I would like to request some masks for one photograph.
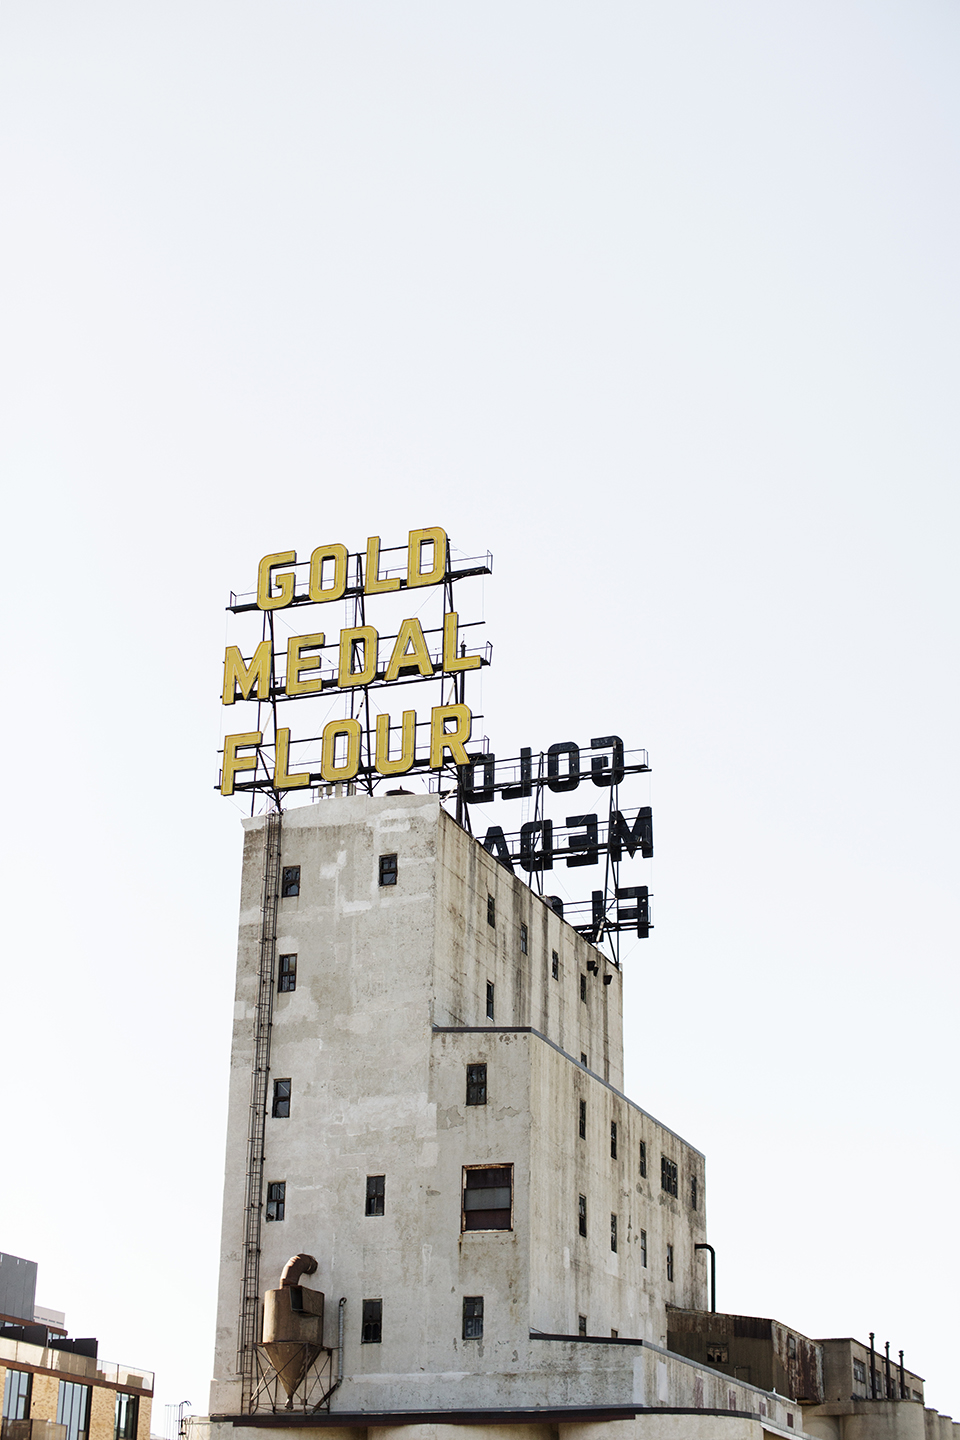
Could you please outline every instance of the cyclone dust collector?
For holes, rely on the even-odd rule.
[[[304,1379],[308,1370],[322,1350],[324,1299],[323,1293],[305,1287],[298,1283],[302,1274],[312,1275],[318,1268],[318,1262],[312,1255],[298,1254],[289,1260],[283,1270],[279,1289],[267,1291],[264,1298],[263,1348],[287,1395],[286,1409],[293,1409],[293,1395]]]

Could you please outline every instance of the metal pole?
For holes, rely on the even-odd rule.
[[[711,1292],[711,1313],[716,1313],[716,1258],[715,1251],[713,1246],[704,1242],[695,1244],[695,1251],[705,1250],[710,1252]]]
[[[875,1337],[875,1332],[869,1332],[870,1348],[871,1399],[876,1399],[876,1382],[875,1351],[874,1343]]]
[[[900,1399],[908,1398],[906,1392],[904,1366],[903,1360],[904,1352],[901,1348],[899,1352],[899,1373]]]
[[[890,1343],[889,1340],[885,1343],[885,1387],[886,1391],[885,1398],[889,1400],[891,1391],[890,1358]]]

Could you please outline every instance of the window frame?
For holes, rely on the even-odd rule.
[[[610,1158],[616,1160],[618,1157],[618,1125],[616,1120],[611,1120],[610,1133]]]
[[[91,1405],[91,1386],[77,1382],[60,1380],[59,1384],[57,1410],[57,1423],[65,1425],[67,1432],[65,1440],[76,1440],[89,1436]],[[75,1405],[79,1400],[79,1411]],[[68,1405],[64,1404],[65,1399],[69,1401]]]
[[[520,922],[520,952],[525,955],[528,954],[528,928],[525,922]]]
[[[587,1137],[587,1107],[586,1100],[581,1098],[579,1102],[578,1134],[580,1139],[585,1140]]]
[[[552,950],[551,955],[551,977],[556,980],[559,979],[559,954],[557,950]]]
[[[587,995],[586,974],[582,972],[580,974],[580,999],[582,1003],[587,1003]]]
[[[281,867],[280,899],[299,897],[301,884],[301,865],[292,865]]]
[[[699,1187],[697,1174],[693,1174],[690,1178],[690,1202],[691,1208],[696,1212],[699,1208]]]
[[[7,1420],[29,1419],[32,1400],[32,1372],[19,1370],[16,1366],[7,1365],[2,1402],[2,1419]],[[14,1376],[18,1377],[15,1383],[11,1382]]]
[[[486,1018],[493,1023],[495,1012],[495,987],[494,982],[488,980],[486,983]]]
[[[139,1396],[123,1391],[117,1391],[115,1409],[114,1440],[136,1440],[139,1420]],[[126,1405],[122,1405],[121,1401],[127,1401]]]
[[[394,853],[383,853],[378,858],[378,883],[380,887],[392,887],[398,885],[398,855]]]
[[[285,1181],[273,1181],[267,1183],[267,1191],[265,1211],[265,1221],[272,1223],[279,1223],[284,1221],[285,1215]],[[280,1192],[275,1194],[270,1193],[274,1191]],[[274,1209],[271,1214],[271,1205]]]
[[[667,1242],[666,1267],[666,1274],[668,1282],[674,1283],[674,1246],[672,1242]]]
[[[487,897],[487,925],[493,928],[496,928],[496,901],[494,896],[488,892]]]
[[[513,1162],[498,1164],[487,1163],[464,1165],[462,1169],[461,1198],[461,1235],[478,1233],[483,1234],[505,1234],[514,1232],[514,1205],[515,1199]],[[509,1224],[491,1226],[467,1225],[467,1214],[480,1212],[483,1207],[467,1207],[466,1199],[468,1190],[503,1190],[505,1185],[489,1186],[468,1186],[467,1175],[477,1172],[508,1172],[510,1197],[509,1212]],[[508,1207],[504,1206],[490,1206],[487,1213],[504,1213]]]
[[[372,1217],[379,1217],[385,1215],[385,1174],[379,1175],[368,1175],[366,1178],[364,1215]]]
[[[464,1296],[462,1308],[462,1340],[479,1340],[483,1338],[484,1328],[484,1296]]]
[[[645,1140],[640,1140],[639,1145],[639,1174],[641,1178],[647,1178],[647,1149]]]
[[[661,1190],[674,1197],[678,1197],[679,1181],[678,1163],[663,1153],[661,1159]]]
[[[587,1316],[578,1313],[578,1338],[581,1337],[585,1338],[587,1335]]]
[[[618,1253],[618,1217],[616,1213],[611,1212],[610,1221],[611,1221],[610,1230],[610,1248],[612,1253]]]
[[[361,1303],[361,1344],[377,1344],[382,1343],[382,1298],[364,1298]]]
[[[465,1102],[466,1106],[485,1106],[487,1102],[487,1062],[477,1062],[466,1065],[466,1095]]]
[[[297,968],[297,953],[283,954],[278,957],[278,980],[277,993],[292,993],[296,990]]]
[[[271,1118],[289,1118],[291,1111],[292,1083],[291,1078],[287,1077],[273,1080],[273,1098],[271,1112]],[[285,1094],[281,1090],[282,1085],[287,1087]]]
[[[587,1238],[587,1198],[585,1194],[581,1193],[578,1197],[578,1235],[582,1238]]]
[[[647,1233],[645,1229],[641,1229],[639,1233],[640,1246],[641,1268],[648,1268],[648,1248]]]

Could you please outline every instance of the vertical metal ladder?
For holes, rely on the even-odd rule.
[[[241,1288],[238,1334],[238,1367],[242,1380],[241,1411],[246,1414],[251,1407],[256,1385],[256,1346],[260,1336],[261,1317],[260,1272],[265,1125],[268,1101],[278,902],[280,885],[281,813],[267,815],[264,839],[263,882],[260,923],[259,972],[255,1027],[255,1042],[249,1113]]]

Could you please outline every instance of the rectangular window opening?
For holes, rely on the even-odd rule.
[[[491,981],[486,983],[486,1017],[493,1022],[494,1016],[494,985]]]
[[[487,1065],[483,1063],[466,1066],[466,1106],[472,1106],[487,1105]]]
[[[617,1146],[617,1122],[612,1120],[610,1132],[610,1150],[611,1158],[616,1159],[618,1151]]]
[[[288,1118],[290,1114],[291,1079],[275,1079],[273,1087],[272,1117],[277,1118]]]
[[[32,1373],[7,1368],[4,1388],[2,1418],[6,1420],[20,1420],[30,1418],[30,1406],[32,1390]]]
[[[495,898],[488,893],[487,900],[487,922],[490,927],[495,927],[496,923],[496,905]]]
[[[279,955],[278,993],[287,993],[295,991],[296,987],[297,961],[297,954]]]
[[[690,1202],[693,1210],[698,1210],[698,1180],[696,1176],[691,1177]]]
[[[366,1176],[365,1215],[370,1216],[384,1216],[385,1204],[385,1175],[380,1175]]]
[[[587,1317],[584,1315],[578,1315],[578,1335],[584,1338],[587,1334]]]
[[[559,958],[558,951],[552,951],[551,964],[551,974],[553,979],[558,979],[559,975]]]
[[[138,1423],[139,1397],[118,1391],[116,1398],[115,1421],[115,1440],[136,1440]]]
[[[290,898],[298,896],[300,892],[300,880],[301,866],[283,866],[281,882],[281,898]]]
[[[528,929],[526,923],[520,923],[520,948],[522,954],[528,954]]]
[[[641,1264],[643,1268],[647,1268],[647,1232],[641,1229],[640,1234],[640,1250]]]
[[[379,886],[393,886],[397,884],[398,872],[397,854],[385,854],[379,856]]]
[[[641,1140],[639,1146],[639,1173],[642,1179],[647,1176],[647,1155],[646,1142]]]
[[[615,1213],[611,1213],[610,1220],[610,1247],[612,1252],[616,1253],[618,1249],[618,1218]]]
[[[615,1340],[619,1338],[619,1331],[615,1328],[611,1328],[611,1333],[610,1331],[611,1339]]]
[[[586,1052],[581,1052],[580,1060],[581,1064],[584,1068],[588,1068],[588,1058]]]
[[[283,1221],[285,1216],[285,1182],[269,1182],[267,1188],[266,1221],[271,1222]]]
[[[582,1099],[579,1102],[579,1139],[586,1139],[586,1120],[587,1112],[586,1101]]]
[[[362,1326],[361,1341],[365,1344],[382,1342],[382,1299],[363,1299],[362,1304]]]
[[[580,1194],[578,1198],[578,1232],[581,1237],[586,1237],[587,1233],[587,1203],[585,1195]]]
[[[513,1164],[502,1166],[482,1166],[464,1167],[462,1222],[462,1231],[485,1230],[499,1230],[508,1231],[512,1229],[512,1174]]]
[[[474,1339],[481,1339],[483,1335],[484,1300],[482,1296],[473,1296],[463,1298],[462,1334],[463,1340]]]
[[[57,1413],[57,1423],[66,1426],[66,1440],[86,1440],[89,1430],[90,1400],[90,1387],[82,1384],[61,1381],[59,1385]]]
[[[675,1198],[678,1194],[678,1167],[676,1162],[665,1156],[661,1157],[661,1189]]]
[[[582,972],[580,975],[580,998],[582,1002],[586,1003],[587,997],[587,990],[586,975]]]
[[[674,1248],[673,1244],[667,1244],[667,1251],[666,1272],[668,1281],[674,1281]]]

